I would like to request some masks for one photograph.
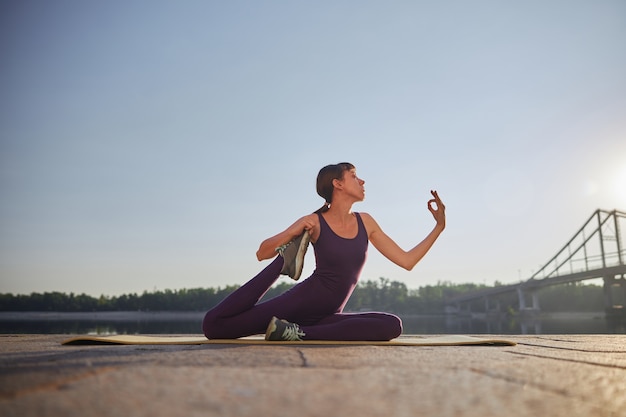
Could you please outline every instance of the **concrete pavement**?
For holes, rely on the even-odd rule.
[[[61,346],[67,335],[0,335],[0,413],[4,416],[79,416],[83,417],[108,416],[290,416],[482,416],[542,416],[559,417],[626,416],[626,335],[576,335],[496,336],[518,342],[518,346],[400,347],[368,346],[256,346],[224,345],[176,346]]]

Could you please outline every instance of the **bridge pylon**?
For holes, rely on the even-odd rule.
[[[626,278],[623,276],[617,276],[612,275],[604,277],[603,282],[604,298],[606,313],[609,317],[622,317],[626,315]]]
[[[518,304],[520,313],[536,313],[540,312],[540,308],[538,295],[536,289],[526,289],[520,285],[516,290],[518,298]],[[526,302],[530,297],[530,305]]]

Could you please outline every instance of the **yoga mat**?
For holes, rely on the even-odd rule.
[[[315,341],[311,340],[303,341],[265,341],[263,336],[253,336],[236,339],[215,339],[209,340],[202,336],[164,336],[130,335],[95,336],[85,335],[70,338],[62,342],[63,345],[99,345],[103,344],[112,345],[191,345],[214,344],[251,345],[344,345],[361,346],[365,345],[386,346],[451,346],[474,345],[499,346],[515,346],[515,342],[506,340],[459,335],[449,335],[428,337],[410,336],[402,336],[387,342],[367,341]]]

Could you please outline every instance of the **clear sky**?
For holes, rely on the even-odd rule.
[[[367,199],[353,209],[369,212],[392,238],[407,249],[418,243],[435,224],[426,207],[430,189],[437,189],[447,205],[448,227],[427,257],[410,273],[388,262],[372,247],[361,279],[389,278],[413,288],[442,281],[487,283],[525,280],[559,250],[597,208],[626,210],[626,4],[623,0],[457,1],[66,1],[3,0],[0,11],[0,292],[24,293],[50,291],[113,295],[135,292],[242,284],[267,264],[254,258],[259,243],[324,203],[315,193],[315,178],[322,165],[351,161],[366,182]],[[312,272],[313,252],[308,253],[305,274]]]

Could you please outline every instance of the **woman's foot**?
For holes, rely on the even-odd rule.
[[[266,331],[265,340],[270,341],[302,341],[305,334],[300,328],[298,324],[293,323],[273,317],[270,322]]]
[[[280,274],[290,276],[293,280],[297,281],[300,277],[302,273],[304,263],[304,259],[310,240],[310,236],[309,232],[305,230],[303,234],[286,244],[275,249],[284,258],[284,264]]]

